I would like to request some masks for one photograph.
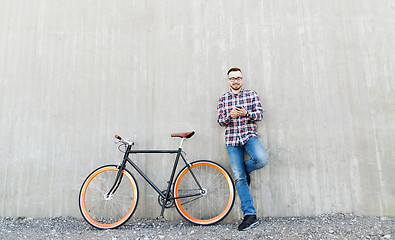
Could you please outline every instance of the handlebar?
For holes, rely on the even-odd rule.
[[[113,136],[117,139],[118,139],[118,142],[121,142],[128,145],[132,145],[133,147],[134,143],[135,142],[133,142],[128,139],[124,139],[120,136],[118,135]]]

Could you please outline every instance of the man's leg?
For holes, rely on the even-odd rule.
[[[250,159],[245,161],[245,163],[247,174],[249,174],[253,171],[257,169],[263,168],[268,162],[268,157],[266,152],[263,146],[257,137],[251,137],[248,142],[244,145],[244,149],[249,156],[251,157]]]
[[[235,180],[235,184],[241,203],[241,209],[243,212],[244,216],[249,215],[254,215],[256,212],[253,206],[253,200],[247,183],[246,176],[246,170],[244,162],[244,154],[243,147],[227,146],[227,149],[233,174]]]

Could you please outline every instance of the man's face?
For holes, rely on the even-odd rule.
[[[237,91],[241,89],[242,85],[242,73],[239,71],[233,71],[229,73],[228,78],[228,82],[231,88],[232,89]]]

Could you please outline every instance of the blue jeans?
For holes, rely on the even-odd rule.
[[[268,162],[267,154],[264,148],[257,137],[251,137],[245,145],[241,146],[227,146],[227,150],[229,157],[232,170],[235,181],[235,185],[241,202],[241,209],[244,215],[250,215],[257,214],[253,205],[253,201],[248,184],[246,178],[248,174],[257,169],[263,168]],[[244,160],[244,152],[246,152],[251,158],[245,161]]]

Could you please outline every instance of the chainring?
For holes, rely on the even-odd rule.
[[[169,208],[173,206],[174,204],[174,199],[168,200],[167,203],[166,201],[165,198],[164,198],[160,195],[158,195],[158,201],[159,205],[163,207],[164,206],[162,205],[166,202],[166,206],[165,204],[165,208]],[[167,195],[167,190],[163,190],[165,191],[162,191],[163,195],[167,196],[165,195]],[[172,195],[170,192],[170,197],[172,197]]]

